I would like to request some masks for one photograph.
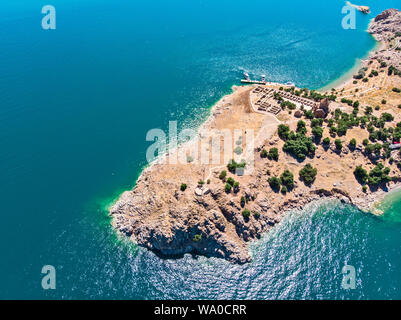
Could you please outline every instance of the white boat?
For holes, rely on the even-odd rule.
[[[245,73],[243,74],[246,80],[250,80],[250,77],[248,73],[247,72],[243,72]]]

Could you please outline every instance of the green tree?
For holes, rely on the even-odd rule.
[[[270,186],[274,191],[278,191],[280,189],[281,183],[280,179],[276,177],[272,176],[274,177],[270,177],[268,180]]]
[[[290,128],[287,126],[283,124],[280,124],[278,128],[278,133],[279,137],[283,140],[287,140],[288,139],[289,131],[290,133]]]
[[[242,212],[242,214],[245,219],[249,219],[249,218],[251,214],[251,213],[248,209],[244,209]]]
[[[368,181],[369,185],[374,186],[376,186],[381,184],[390,182],[392,180],[388,175],[390,172],[390,168],[385,168],[383,164],[379,163],[375,168],[370,171]]]
[[[290,137],[285,143],[283,147],[283,151],[290,154],[291,155],[301,161],[303,161],[306,157],[307,155],[312,156],[315,154],[316,148],[311,138],[306,136],[302,134],[297,134],[295,135]]]
[[[357,144],[357,143],[356,139],[352,138],[354,139],[351,139],[350,143],[350,147],[353,149],[355,149]]]
[[[268,153],[266,149],[263,149],[260,154],[261,158],[267,158],[268,157]]]
[[[382,146],[380,143],[376,143],[374,146],[374,153],[378,156],[382,155],[381,154]]]
[[[299,172],[300,178],[300,180],[304,182],[307,185],[311,185],[315,181],[317,173],[317,169],[312,167],[312,165],[310,164],[306,164],[303,169]]]
[[[330,145],[330,138],[326,137],[327,138],[323,139],[323,144],[327,146]]]
[[[271,161],[272,160],[278,161],[279,157],[279,153],[277,148],[271,148],[269,151],[268,157]]]
[[[373,153],[374,149],[374,145],[373,144],[369,144],[365,146],[365,151],[367,155],[371,155]]]
[[[280,177],[281,183],[284,186],[288,189],[291,190],[294,186],[294,176],[289,170],[285,170]]]
[[[235,183],[235,180],[234,179],[230,177],[230,178],[227,179],[227,183],[231,185],[233,187]]]
[[[315,139],[318,143],[321,139],[323,135],[323,129],[320,127],[317,126],[312,128],[312,133],[315,138]]]
[[[303,120],[299,120],[297,124],[297,132],[301,134],[306,134],[307,130],[306,128],[306,124]]]
[[[235,182],[233,188],[235,193],[238,193],[240,189],[240,183],[239,182]]]
[[[240,201],[241,207],[244,207],[246,203],[246,199],[245,196],[242,196]]]
[[[341,151],[343,147],[342,142],[340,139],[336,139],[335,141],[335,145],[337,150]]]
[[[381,119],[386,122],[390,122],[394,120],[394,116],[392,114],[388,113],[384,112],[386,113],[384,113],[381,115]]]
[[[245,161],[240,162],[242,163],[238,163],[234,160],[231,160],[227,166],[227,167],[229,171],[230,172],[234,174],[238,172],[236,170],[245,168],[246,164]]]
[[[366,183],[368,179],[369,176],[367,171],[360,165],[359,167],[358,165],[354,171],[354,174],[357,180],[361,182],[362,183]]]

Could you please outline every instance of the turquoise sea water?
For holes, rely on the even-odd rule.
[[[120,240],[111,228],[105,208],[124,190],[131,189],[145,164],[146,132],[153,128],[166,129],[169,120],[178,120],[180,127],[196,126],[207,117],[210,106],[230,90],[245,70],[255,77],[265,73],[270,81],[293,81],[300,87],[319,88],[339,78],[375,46],[375,41],[365,31],[370,18],[387,8],[397,6],[398,0],[363,1],[374,10],[370,17],[357,13],[357,30],[342,30],[341,25],[343,0],[273,1],[204,0],[200,1],[52,0],[57,12],[57,31],[41,30],[41,0],[1,0],[0,7],[0,180],[1,213],[0,236],[0,298],[111,298],[149,299],[154,298],[281,298],[380,299],[401,298],[401,201],[395,196],[386,205],[386,214],[379,219],[338,203],[322,203],[299,213],[290,214],[278,227],[252,246],[254,261],[244,266],[232,265],[225,261],[187,255],[179,260],[165,260],[146,250]],[[341,269],[346,263],[355,266],[358,280],[356,290],[346,291],[341,288]],[[42,265],[54,265],[57,272],[57,290],[45,291],[41,289]]]

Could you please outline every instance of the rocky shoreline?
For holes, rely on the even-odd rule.
[[[239,189],[238,193],[226,192],[219,176],[227,165],[225,162],[218,166],[193,163],[167,165],[157,160],[144,170],[132,191],[124,192],[110,210],[113,226],[120,232],[138,244],[168,257],[191,253],[222,258],[237,263],[248,263],[251,259],[247,244],[278,224],[289,210],[301,210],[309,203],[323,199],[336,199],[354,206],[364,211],[372,211],[374,204],[390,191],[400,186],[399,181],[390,182],[386,190],[374,190],[370,192],[364,192],[353,176],[351,165],[360,164],[365,159],[362,143],[353,150],[344,145],[343,152],[339,155],[334,147],[326,149],[319,146],[315,156],[309,163],[319,167],[318,181],[312,186],[306,186],[299,181],[295,181],[294,191],[285,195],[272,191],[266,177],[266,171],[279,175],[284,169],[299,170],[300,164],[286,154],[280,155],[280,162],[261,160],[259,154],[263,148],[283,148],[283,143],[277,136],[277,127],[280,122],[293,126],[293,114],[277,116],[260,114],[253,111],[250,100],[250,91],[254,87],[234,87],[232,94],[224,97],[212,108],[210,118],[200,127],[198,139],[209,141],[208,133],[217,130],[241,128],[245,134],[250,129],[259,133],[256,140],[254,153],[253,172],[246,176],[227,175],[239,181]],[[371,55],[366,64],[384,60],[398,67],[401,60],[400,54],[390,46],[392,36],[401,28],[401,14],[398,10],[390,9],[378,16],[370,25],[369,32],[384,44],[383,49]],[[368,101],[377,98],[369,91],[359,99]],[[351,132],[361,141],[365,137],[363,132],[355,130]],[[252,216],[243,215],[245,206]],[[176,152],[188,147],[189,143],[178,148]],[[400,115],[392,111],[396,119],[401,119]],[[276,89],[281,85],[270,85]],[[393,154],[396,161],[399,155]],[[184,182],[186,187],[180,189]]]

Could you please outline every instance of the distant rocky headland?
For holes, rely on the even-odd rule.
[[[166,163],[156,161],[143,171],[133,190],[124,192],[110,210],[113,226],[122,234],[138,244],[166,256],[178,256],[189,253],[223,258],[236,263],[245,263],[251,260],[247,244],[278,224],[289,210],[302,210],[307,204],[320,199],[338,199],[366,211],[373,211],[375,202],[401,183],[401,158],[399,149],[401,137],[401,56],[400,48],[401,32],[401,11],[389,9],[377,16],[370,24],[369,31],[381,44],[381,48],[372,53],[353,77],[338,87],[322,92],[271,83],[264,85],[234,87],[232,94],[224,97],[212,108],[210,117],[199,130],[197,140],[208,151],[216,148],[222,152],[224,141],[218,138],[224,130],[241,132],[230,138],[229,144],[233,147],[230,160],[224,159],[218,164],[208,164],[189,153],[185,163],[170,164],[167,160],[191,145],[184,145],[165,156]],[[252,131],[255,138],[251,141],[246,138]]]
[[[353,7],[354,7],[361,12],[365,14],[369,14],[371,13],[370,9],[371,8],[367,6],[357,5],[353,4],[349,2],[347,2],[347,4]]]

